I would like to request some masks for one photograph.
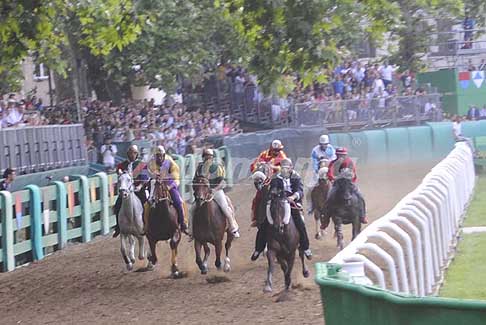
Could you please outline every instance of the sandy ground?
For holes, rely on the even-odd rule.
[[[294,288],[291,292],[288,301],[276,303],[276,297],[262,292],[266,269],[266,258],[261,258],[254,263],[249,260],[252,251],[256,230],[249,227],[249,210],[254,191],[252,184],[241,184],[229,192],[237,211],[242,237],[234,243],[231,253],[233,270],[228,274],[219,273],[214,266],[214,255],[210,260],[210,270],[208,276],[201,276],[194,261],[193,247],[184,236],[181,244],[178,263],[182,271],[187,272],[187,277],[177,280],[168,279],[170,250],[167,243],[159,243],[158,250],[160,263],[153,272],[126,273],[119,250],[119,240],[108,237],[99,237],[87,244],[73,245],[40,261],[8,273],[0,273],[0,324],[113,324],[117,323],[172,324],[324,324],[318,286],[313,282],[313,274],[307,279],[302,278],[298,261],[293,273]],[[398,166],[361,170],[359,185],[368,203],[368,215],[371,220],[378,218],[390,209],[402,197],[415,188],[433,164],[423,166]],[[314,262],[328,260],[338,252],[331,231],[320,241],[313,239],[314,221],[307,217],[307,226],[315,259],[309,264],[312,274]],[[279,292],[283,287],[282,271],[276,270],[274,281],[274,292]],[[216,275],[227,276],[228,281],[215,284],[207,283],[206,278]],[[345,240],[349,243],[350,227],[346,227]],[[144,262],[137,262],[136,269],[145,266]]]

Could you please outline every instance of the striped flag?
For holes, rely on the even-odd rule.
[[[114,202],[114,188],[112,180],[112,175],[108,175],[108,180],[109,190],[110,200],[111,206]]]
[[[43,200],[44,206],[43,204],[44,209],[43,212],[44,232],[46,234],[48,234],[50,229],[50,206],[49,208],[50,201],[48,198],[48,193],[46,189],[43,193]]]
[[[16,218],[17,230],[21,229],[22,225],[23,218],[22,213],[22,208],[21,197],[20,193],[17,193],[15,196],[15,214]]]
[[[73,185],[72,183],[68,183],[67,185],[68,197],[68,205],[69,213],[70,217],[73,217],[74,213],[74,194]]]
[[[91,182],[90,192],[91,196],[91,202],[95,202],[96,200],[96,188],[94,182]]]

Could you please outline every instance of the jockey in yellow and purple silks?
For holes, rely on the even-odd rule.
[[[181,196],[178,189],[180,182],[180,172],[179,167],[175,161],[168,155],[167,155],[164,147],[160,145],[155,147],[152,158],[149,162],[146,168],[146,171],[151,178],[159,178],[167,185],[173,203],[178,215],[178,222],[182,232],[187,233],[187,226],[185,222],[183,205]],[[149,201],[153,198],[153,187],[151,186],[150,190]]]

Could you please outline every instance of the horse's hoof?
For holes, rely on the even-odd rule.
[[[154,270],[154,266],[150,261],[147,265],[146,269],[149,271],[153,271]]]
[[[136,260],[135,261],[135,257],[131,257],[130,260],[132,264],[134,264]]]
[[[178,279],[182,278],[182,273],[178,272],[180,271],[176,271],[171,274],[172,279]]]
[[[271,293],[272,291],[272,287],[268,286],[265,286],[263,290],[264,293]]]
[[[316,234],[315,237],[316,240],[320,240],[322,237],[322,235],[320,234]]]
[[[226,263],[228,264],[225,264],[224,268],[224,272],[228,273],[229,272],[231,271],[231,267],[230,264]]]
[[[304,270],[303,273],[304,278],[308,278],[310,275],[310,274],[309,270]]]
[[[206,275],[208,272],[208,270],[206,269],[202,269],[201,272],[202,275]]]
[[[126,266],[128,271],[132,271],[133,269],[133,264],[131,263],[130,263],[126,264]]]

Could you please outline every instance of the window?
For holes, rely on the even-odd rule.
[[[39,64],[34,64],[34,80],[39,81],[48,79],[48,73],[47,75],[48,70],[47,69],[42,63]]]

